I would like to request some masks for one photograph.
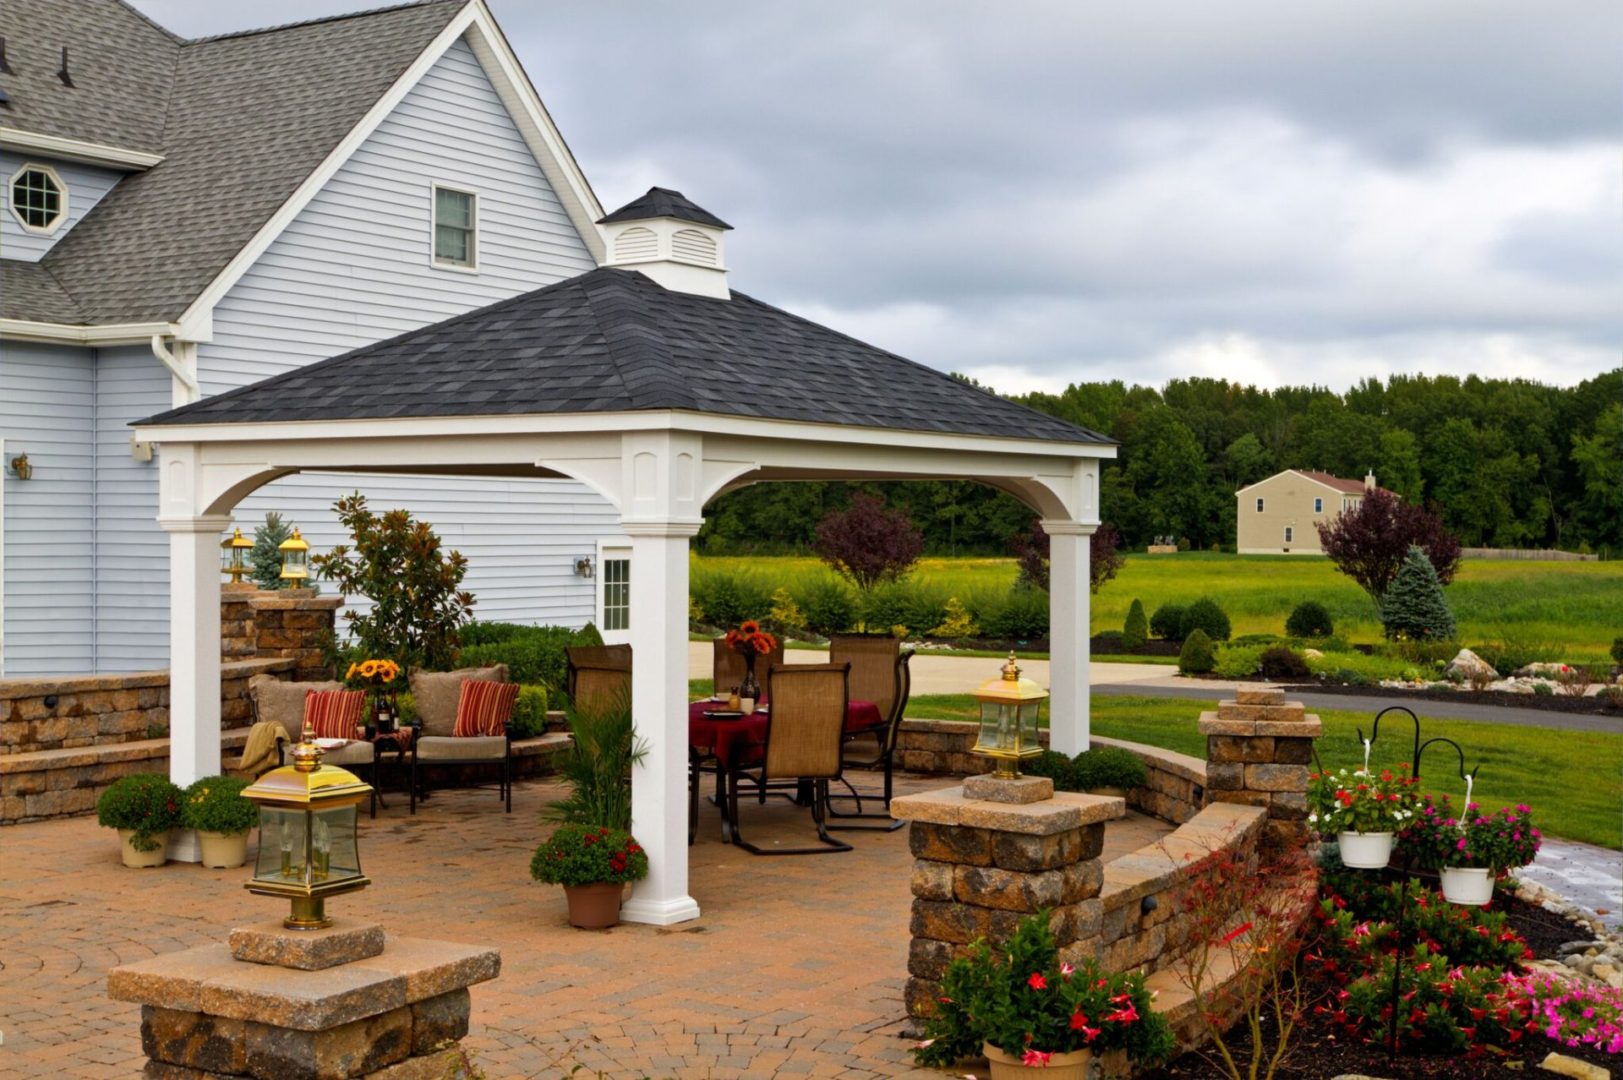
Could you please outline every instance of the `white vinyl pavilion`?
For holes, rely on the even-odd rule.
[[[689,894],[686,826],[689,545],[712,498],[739,487],[765,481],[972,479],[1011,493],[1037,512],[1051,540],[1051,737],[1053,749],[1074,754],[1088,745],[1089,538],[1098,524],[1099,461],[1116,453],[1112,445],[771,420],[680,410],[642,410],[604,413],[196,423],[160,418],[138,427],[138,437],[160,444],[160,525],[169,533],[171,608],[171,778],[180,785],[220,771],[220,539],[236,504],[261,485],[302,470],[576,479],[615,505],[631,545],[637,596],[629,630],[635,658],[632,715],[650,750],[633,775],[634,830],[650,856],[651,871],[625,905],[626,919],[664,925],[696,918],[700,910]]]

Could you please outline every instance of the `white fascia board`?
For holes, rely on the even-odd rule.
[[[737,437],[961,451],[1020,454],[1068,458],[1115,458],[1116,446],[1090,444],[745,418],[671,410],[642,411],[541,415],[515,415],[284,421],[280,422],[146,425],[135,428],[143,440],[206,443],[226,442],[336,440],[409,437],[418,439],[489,435],[600,433],[636,431],[680,430]],[[718,432],[718,421],[725,424],[725,432]]]
[[[467,33],[469,44],[577,230],[598,264],[603,265],[607,251],[602,231],[596,223],[605,213],[571,150],[563,138],[484,0],[471,0],[475,14]]]
[[[90,164],[138,171],[148,169],[164,160],[164,155],[26,131],[0,126],[0,149],[10,150],[25,155],[40,155]]]
[[[1243,496],[1245,492],[1270,482],[1288,473],[1297,475],[1307,482],[1313,483],[1332,491],[1344,494],[1340,489],[1325,483],[1299,470],[1293,469],[1287,469],[1242,488],[1236,491],[1236,497]]]
[[[0,339],[8,340],[88,345],[147,344],[155,335],[169,337],[179,335],[176,324],[164,322],[98,325],[91,326],[47,323],[12,319],[0,319]]]
[[[405,70],[364,116],[309,175],[217,276],[191,303],[178,322],[189,327],[198,324],[262,255],[361,145],[368,138],[456,40],[465,33],[481,9],[476,0],[470,0]]]

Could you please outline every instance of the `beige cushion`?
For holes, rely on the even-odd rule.
[[[343,746],[324,751],[321,760],[322,765],[347,767],[354,765],[371,765],[375,759],[375,749],[370,741],[356,740],[347,743]],[[289,755],[292,747],[284,743],[281,749],[283,763],[291,761]]]
[[[506,756],[507,744],[505,737],[490,737],[486,736],[456,737],[423,736],[417,740],[416,756],[421,761],[448,761],[501,760]]]
[[[409,678],[410,687],[424,736],[453,736],[462,683],[470,679],[501,682],[508,682],[508,670],[506,664],[497,664],[490,667],[461,669],[449,672],[412,671]]]
[[[254,675],[248,682],[248,691],[254,703],[257,719],[261,721],[273,721],[281,724],[292,742],[298,742],[302,735],[305,695],[310,690],[324,691],[345,689],[344,684],[336,681],[312,682],[287,682],[267,674]]]

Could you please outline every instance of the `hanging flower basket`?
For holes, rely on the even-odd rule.
[[[1442,889],[1445,899],[1451,903],[1464,906],[1484,906],[1493,898],[1494,878],[1491,869],[1472,867],[1448,867],[1440,871]]]
[[[1360,869],[1381,869],[1387,866],[1391,858],[1394,836],[1392,832],[1367,832],[1345,831],[1338,834],[1338,844],[1342,861],[1346,867]]]
[[[1383,769],[1378,775],[1367,769],[1347,770],[1313,775],[1308,792],[1309,809],[1308,824],[1322,835],[1336,835],[1343,865],[1358,869],[1380,869],[1387,866],[1391,858],[1395,833],[1413,819],[1414,798],[1411,789],[1415,782],[1405,764],[1395,769]]]

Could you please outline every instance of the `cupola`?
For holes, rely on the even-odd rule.
[[[729,298],[723,249],[723,233],[732,227],[673,190],[653,187],[644,195],[597,221],[603,231],[607,253],[606,266],[639,270],[667,289],[720,299]]]

